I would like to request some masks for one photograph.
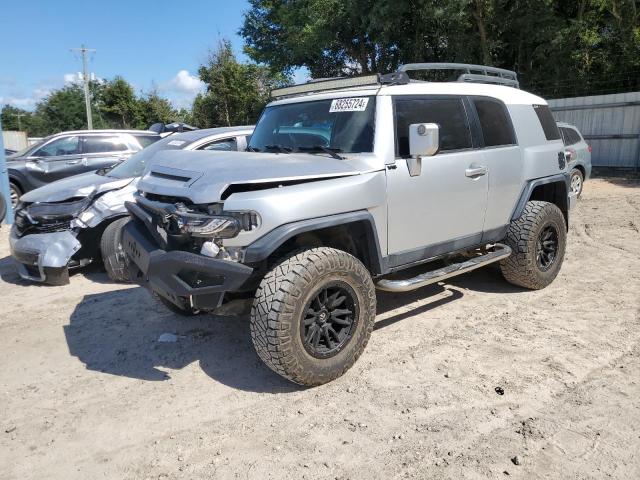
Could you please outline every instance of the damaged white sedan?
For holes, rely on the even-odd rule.
[[[102,261],[109,277],[115,281],[127,281],[126,259],[120,243],[121,230],[129,218],[124,203],[133,199],[139,177],[157,152],[167,150],[216,150],[229,151],[244,150],[254,127],[248,126],[196,130],[169,136],[155,143],[114,168],[83,174],[58,181],[24,194],[16,208],[15,221],[10,234],[10,244],[12,256],[16,260],[19,274],[23,279],[57,285],[69,283],[69,270],[87,265],[93,262]]]

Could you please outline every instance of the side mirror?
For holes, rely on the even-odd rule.
[[[421,157],[435,155],[439,149],[439,126],[434,123],[423,123],[421,124],[411,124],[409,127],[409,148],[411,157],[407,161],[410,176],[416,176],[421,174]]]

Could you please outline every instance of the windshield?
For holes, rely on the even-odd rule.
[[[114,168],[106,172],[106,176],[121,179],[141,176],[145,168],[156,152],[166,150],[180,150],[188,146],[191,142],[180,139],[173,134],[154,143],[133,155],[127,160],[121,163]]]
[[[324,150],[329,149],[335,152],[353,153],[372,152],[373,148],[375,97],[371,96],[342,98],[277,105],[267,107],[261,117],[252,135],[248,149],[252,151],[274,151],[279,152]]]

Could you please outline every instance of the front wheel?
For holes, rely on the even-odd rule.
[[[512,250],[511,256],[499,263],[503,275],[508,282],[520,286],[531,289],[541,289],[550,284],[557,276],[563,262],[565,252],[567,233],[565,219],[559,208],[551,203],[540,201],[528,201],[520,218],[511,222],[505,242]]]
[[[130,281],[128,270],[128,261],[121,242],[123,228],[129,222],[129,217],[125,217],[114,221],[106,227],[101,237],[100,248],[104,266],[109,277],[112,281],[119,282],[126,282]]]
[[[359,260],[346,252],[326,247],[320,247],[307,250],[292,256],[275,265],[263,279],[256,293],[251,311],[250,329],[254,346],[258,354],[267,366],[282,376],[301,385],[314,386],[326,383],[342,375],[352,366],[362,353],[369,339],[374,324],[376,308],[375,288],[369,272]]]

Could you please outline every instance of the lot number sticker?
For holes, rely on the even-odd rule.
[[[367,97],[359,97],[357,98],[348,98],[334,99],[331,104],[330,113],[341,112],[352,112],[365,111],[368,104],[369,98]]]

